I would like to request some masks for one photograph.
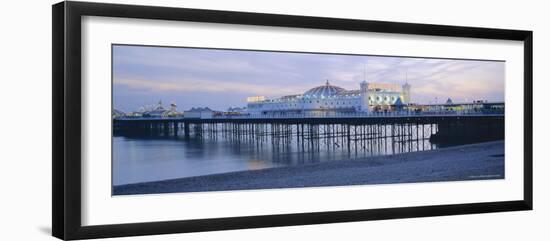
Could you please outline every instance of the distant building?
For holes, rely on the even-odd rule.
[[[134,112],[127,113],[126,116],[127,117],[143,117],[143,112],[137,111],[132,111]]]
[[[239,113],[246,112],[247,108],[245,107],[229,107],[227,111],[228,112],[237,112]]]
[[[230,116],[243,115],[247,115],[248,113],[248,111],[246,107],[229,107],[226,112],[222,113],[225,115]]]
[[[159,101],[157,105],[154,109],[143,112],[143,116],[146,117],[162,117],[164,112],[168,111],[162,106],[162,101]]]
[[[174,102],[170,104],[170,109],[163,108],[162,101],[160,101],[155,105],[147,105],[142,107],[137,111],[130,114],[129,116],[134,117],[153,117],[157,118],[166,117],[175,117],[184,115],[182,113],[177,111],[177,106]]]
[[[125,117],[126,115],[127,114],[122,111],[115,109],[113,109],[112,112],[112,118],[116,118]]]
[[[264,101],[266,99],[265,96],[254,96],[252,97],[247,97],[247,102],[255,102]]]
[[[369,83],[365,81],[360,83],[360,88],[355,90],[349,90],[336,86],[330,84],[328,79],[325,84],[308,90],[302,94],[289,95],[273,99],[268,99],[262,96],[251,97],[247,98],[247,111],[252,114],[261,114],[265,115],[274,114],[282,115],[287,114],[310,114],[364,112],[376,111],[375,112],[389,111],[395,108],[395,104],[406,105],[410,103],[411,87],[407,82],[401,86],[396,84],[380,83]]]
[[[198,108],[191,108],[190,110],[186,111],[184,111],[183,116],[184,114],[184,118],[193,118],[208,119],[213,117],[214,115],[214,111],[207,107],[202,108],[200,107]]]
[[[177,111],[177,106],[176,104],[172,102],[170,105],[170,109],[166,111],[161,115],[164,117],[176,117],[181,116],[184,114],[182,113]]]

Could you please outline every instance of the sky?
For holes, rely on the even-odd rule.
[[[212,49],[139,46],[113,45],[113,108],[128,112],[136,110],[141,106],[155,104],[161,100],[165,106],[173,102],[178,105],[178,110],[187,110],[193,107],[209,107],[216,110],[225,110],[230,107],[246,107],[246,96],[264,96],[271,98],[292,94],[300,94],[312,88],[324,84],[327,79],[331,84],[350,90],[359,88],[359,83],[365,79],[369,82],[403,84],[407,81],[411,86],[411,103],[444,103],[449,97],[455,102],[471,102],[475,100],[504,101],[505,62],[499,61],[459,60],[447,59],[357,55],[255,51]]]

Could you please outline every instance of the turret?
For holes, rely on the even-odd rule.
[[[177,111],[177,106],[173,101],[170,105],[170,111],[175,112]]]
[[[360,84],[361,103],[360,111],[367,112],[369,111],[369,83],[365,81],[362,81]]]
[[[407,82],[403,85],[402,86],[402,93],[403,99],[402,101],[406,104],[408,104],[410,101],[410,93],[411,87]]]
[[[408,83],[408,70],[405,70],[405,83],[406,84],[402,85],[402,100],[404,104],[409,104],[410,102],[410,93],[411,87]]]
[[[367,92],[369,87],[369,83],[365,81],[363,81],[360,83],[360,87],[361,93],[365,93]]]

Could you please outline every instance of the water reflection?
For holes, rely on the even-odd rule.
[[[405,129],[391,130],[389,126],[379,126],[376,132],[351,129],[344,135],[339,129],[321,128],[301,136],[292,131],[266,135],[237,135],[222,132],[206,134],[195,134],[188,136],[179,135],[137,136],[113,136],[113,185],[161,180],[247,170],[255,170],[274,167],[301,165],[320,162],[345,160],[361,158],[372,156],[430,150],[438,147],[430,142],[429,137],[432,132],[429,125],[424,126],[420,125]]]

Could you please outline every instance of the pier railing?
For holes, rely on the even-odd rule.
[[[199,117],[187,117],[183,116],[173,117],[120,117],[114,118],[120,120],[143,119],[164,119],[168,120],[173,119],[279,119],[283,118],[287,119],[314,118],[366,118],[389,117],[421,117],[444,116],[503,116],[504,112],[501,110],[493,110],[487,109],[485,110],[476,110],[454,111],[424,111],[420,112],[412,111],[375,112],[356,112],[314,113],[282,113],[254,114],[250,113],[246,114],[220,115],[215,115],[198,118]]]
[[[254,119],[286,118],[351,118],[356,117],[360,118],[377,117],[407,117],[430,116],[482,116],[503,115],[503,111],[495,111],[487,110],[485,111],[441,111],[419,112],[410,111],[396,112],[361,112],[339,113],[294,113],[290,114],[288,113],[281,114],[277,113],[265,114],[254,114],[232,115],[224,115],[214,116],[211,118],[220,119],[245,119],[249,118]]]

